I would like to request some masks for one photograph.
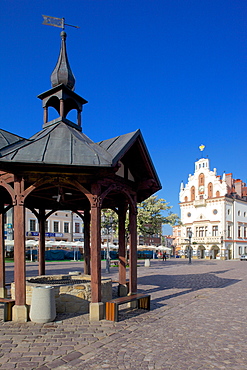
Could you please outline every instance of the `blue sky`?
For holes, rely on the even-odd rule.
[[[189,174],[194,172],[194,163],[201,155],[198,147],[202,142],[206,147],[204,152],[210,159],[212,168],[216,167],[220,176],[224,171],[233,173],[233,177],[247,182],[246,153],[247,81],[247,2],[243,0],[86,0],[57,1],[37,0],[32,2],[25,0],[2,0],[0,18],[1,46],[1,87],[0,128],[25,137],[30,137],[42,128],[42,110],[41,101],[35,97],[50,88],[50,75],[56,63],[60,46],[60,29],[42,25],[42,14],[58,17],[64,17],[67,23],[80,26],[79,30],[67,27],[67,48],[70,64],[76,79],[76,92],[89,101],[83,111],[83,131],[95,142],[139,129],[141,130],[163,187],[158,196],[166,199],[173,207],[174,212],[179,212],[178,195],[181,180],[186,182]]]

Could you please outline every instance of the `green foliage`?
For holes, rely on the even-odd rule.
[[[137,221],[138,233],[144,235],[162,234],[162,225],[165,224],[176,225],[174,224],[179,223],[179,219],[178,215],[171,212],[168,212],[168,216],[164,216],[164,211],[168,211],[172,208],[164,199],[158,198],[155,194],[144,201],[138,204],[138,212]]]
[[[111,209],[103,209],[101,215],[102,219],[101,220],[101,228],[102,228],[104,233],[107,234],[108,234],[108,230],[110,234],[116,234],[118,227],[118,215]]]
[[[144,236],[158,234],[162,234],[162,224],[168,224],[173,225],[181,223],[179,218],[177,214],[172,213],[170,210],[172,208],[166,200],[158,198],[155,194],[144,201],[138,204],[137,227],[137,233]],[[112,222],[112,225],[110,229],[110,233],[116,234],[118,229],[118,218],[117,214],[113,210],[109,209],[102,210],[102,215],[106,219],[101,223],[102,229],[107,230],[107,226],[109,229],[109,218]],[[126,234],[128,234],[129,226],[129,218],[127,213],[126,222]],[[168,212],[168,214],[164,216],[164,212]]]

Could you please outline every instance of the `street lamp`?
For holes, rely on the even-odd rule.
[[[191,243],[192,233],[189,229],[188,233],[189,243],[188,255],[189,259],[189,264],[191,264],[191,251],[192,253],[191,247]]]
[[[110,273],[110,259],[109,242],[109,238],[110,232],[114,223],[114,221],[112,217],[108,217],[104,215],[102,217],[103,227],[107,232],[107,244],[106,261],[106,273]]]

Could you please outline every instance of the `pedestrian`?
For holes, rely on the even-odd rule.
[[[163,261],[166,261],[166,256],[167,258],[165,250],[163,253]]]

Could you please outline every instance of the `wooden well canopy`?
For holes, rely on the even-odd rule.
[[[136,266],[137,230],[136,225],[137,203],[143,201],[161,188],[160,183],[140,130],[96,143],[91,140],[82,132],[81,121],[82,106],[88,102],[76,94],[66,51],[66,35],[64,30],[61,34],[61,47],[58,62],[51,76],[52,88],[39,96],[43,105],[43,128],[28,140],[0,129],[0,220],[1,224],[0,247],[0,295],[5,296],[4,231],[4,214],[13,206],[14,214],[15,293],[15,305],[13,309],[14,321],[27,321],[25,274],[25,208],[31,209],[39,221],[39,275],[45,275],[45,221],[54,212],[60,210],[69,210],[83,215],[84,229],[84,249],[85,253],[84,272],[91,275],[92,304],[101,303],[101,208],[111,208],[117,212],[119,225],[119,283],[126,283],[125,238],[125,222],[127,211],[129,211],[130,231],[130,290],[133,294],[137,289],[137,270]],[[49,121],[49,107],[54,107],[58,114],[57,119]],[[77,121],[73,122],[66,118],[69,112],[74,109],[77,111]]]

